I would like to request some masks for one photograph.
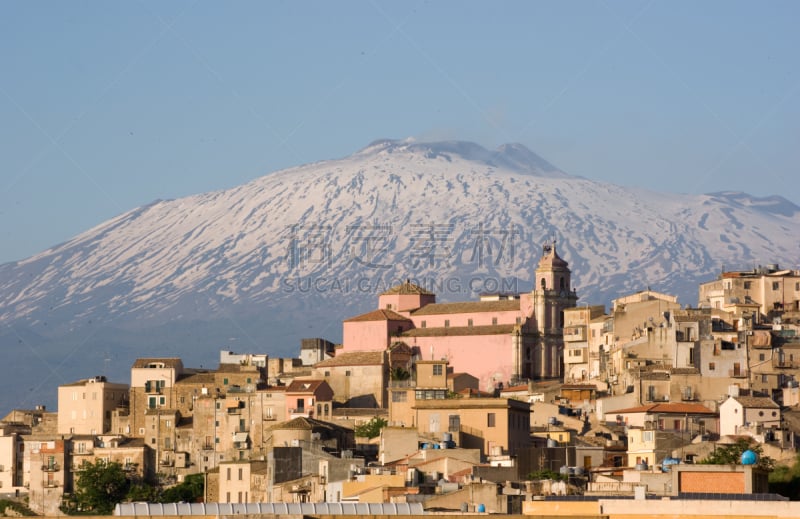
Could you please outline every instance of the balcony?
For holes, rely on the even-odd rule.
[[[160,465],[165,467],[169,467],[173,466],[174,462],[173,460],[169,459],[163,459],[162,461],[161,459]]]
[[[728,376],[732,378],[747,378],[749,373],[748,370],[740,369],[730,369],[728,373]]]
[[[43,484],[44,488],[56,488],[60,486],[60,482],[53,480],[51,481],[45,481]]]
[[[390,380],[389,385],[390,388],[400,389],[407,388],[416,388],[416,381],[412,379],[408,379],[406,380]]]
[[[48,464],[42,465],[42,471],[45,472],[56,472],[60,470],[60,464],[56,463],[50,463],[52,464]]]

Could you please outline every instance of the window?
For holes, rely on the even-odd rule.
[[[779,281],[778,283],[777,281],[772,283],[772,290],[774,291],[779,290]]]
[[[405,391],[392,391],[392,402],[406,402],[407,400],[407,392]]]
[[[471,319],[468,319],[468,327],[472,327],[473,325],[473,319],[469,318]]]
[[[330,377],[330,371],[325,371],[324,374],[325,377]]]
[[[715,364],[714,362],[710,362],[708,366],[710,372],[715,370]]]
[[[444,323],[444,327],[446,327],[446,328],[450,326],[450,322],[449,320],[445,320]]]
[[[391,310],[392,310],[392,304],[390,303],[386,305],[386,309]]]
[[[347,377],[351,376],[351,371],[347,370],[345,373],[346,378]]]
[[[448,432],[459,432],[460,428],[460,415],[449,415],[448,426]]]
[[[435,364],[433,367],[433,375],[436,376],[441,376],[443,372],[443,365],[441,364]]]
[[[760,353],[759,356],[759,361],[764,361],[765,359],[765,355],[764,353]]]
[[[223,378],[223,385],[228,385],[228,378]]]
[[[516,317],[516,320],[515,321],[517,325],[520,325],[521,323],[521,317]]]
[[[746,290],[747,290],[751,289],[751,281],[745,281],[744,284],[743,288]]]
[[[496,325],[498,324],[498,320],[497,317],[493,317],[492,320],[492,325]]]
[[[766,374],[762,374],[761,377],[761,382],[764,383],[768,383],[768,375]]]
[[[496,423],[496,414],[494,413],[488,413],[487,416],[487,427],[495,427]]]
[[[422,320],[420,325],[422,329],[423,328],[426,328],[427,325],[426,320]]]
[[[243,470],[244,469],[240,468],[238,470],[238,480],[241,481],[243,480]]]

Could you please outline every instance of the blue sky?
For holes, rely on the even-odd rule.
[[[289,166],[345,156],[379,138],[457,139],[474,141],[488,147],[519,141],[570,174],[614,183],[682,193],[740,190],[759,196],[779,194],[799,204],[800,122],[800,2],[669,1],[495,2],[438,1],[266,2],[35,2],[19,0],[0,5],[0,263],[25,258],[127,210],[160,198],[171,198],[230,187]]]

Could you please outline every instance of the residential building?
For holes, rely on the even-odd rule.
[[[593,376],[597,377],[599,366],[590,366],[590,349],[589,344],[592,333],[591,323],[596,319],[604,316],[605,307],[601,305],[595,306],[583,306],[564,309],[564,380],[570,382],[586,381]]]
[[[774,318],[782,316],[786,312],[800,312],[800,270],[780,269],[776,263],[768,266],[760,266],[748,271],[723,271],[716,280],[700,284],[699,289],[699,301],[701,305],[706,304],[713,308],[731,311],[738,305],[757,305],[757,310],[753,315],[755,325],[763,320],[772,322]]]
[[[372,408],[386,406],[386,388],[389,375],[389,367],[386,349],[379,351],[363,351],[339,352],[335,357],[318,363],[313,367],[311,377],[325,381],[333,391],[335,401],[351,407]]]
[[[57,433],[62,434],[90,434],[99,435],[111,431],[112,419],[112,411],[121,407],[128,408],[129,386],[125,384],[108,382],[104,375],[91,378],[59,386],[58,391],[58,420]]]
[[[757,427],[761,429],[781,429],[781,407],[768,397],[744,396],[735,396],[731,395],[720,406],[720,435],[736,435],[743,434],[744,429],[755,431]]]
[[[62,502],[62,497],[65,492],[70,492],[73,486],[72,473],[67,462],[67,454],[66,441],[60,437],[52,437],[46,438],[30,438],[25,441],[26,456],[28,460],[28,507],[39,515],[55,516],[60,514],[59,508]]]
[[[312,417],[322,420],[331,420],[334,392],[325,380],[303,379],[295,379],[285,389],[286,400],[289,404],[286,410],[286,420],[290,420],[301,416]]]

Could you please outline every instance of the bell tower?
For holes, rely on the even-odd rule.
[[[555,378],[563,376],[563,354],[564,346],[563,339],[564,309],[576,306],[578,297],[571,285],[571,273],[568,267],[568,263],[558,256],[555,241],[543,245],[543,253],[535,272],[535,282],[533,294],[536,333],[538,337],[534,351],[536,361],[533,374],[534,378]]]

